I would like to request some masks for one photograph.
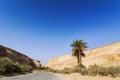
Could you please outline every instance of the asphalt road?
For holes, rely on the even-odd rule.
[[[36,72],[36,73],[25,75],[14,76],[10,77],[6,77],[0,78],[0,80],[63,80],[63,79],[56,75],[51,73],[41,72]]]

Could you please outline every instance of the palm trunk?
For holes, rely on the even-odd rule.
[[[79,55],[79,65],[83,64],[82,63],[82,57],[83,56]]]
[[[80,65],[80,61],[79,56],[78,54],[77,59],[78,67]]]
[[[83,64],[82,63],[82,61],[81,50],[79,50],[79,65]]]

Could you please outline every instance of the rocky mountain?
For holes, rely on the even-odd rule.
[[[96,64],[102,66],[112,66],[110,65],[115,66],[120,65],[120,42],[115,42],[117,43],[113,43],[109,45],[108,45],[98,48],[86,51],[85,50],[86,58],[85,56],[82,60],[84,65],[88,67],[90,65]],[[63,69],[68,67],[69,68],[70,68],[77,65],[77,62],[76,57],[71,56],[71,54],[67,54],[69,55],[65,55],[57,57],[50,59],[48,63],[44,65],[47,67],[50,67],[54,69]]]
[[[22,64],[27,65],[29,65],[35,67],[41,67],[40,61],[32,59],[25,55],[21,53],[11,49],[3,46],[1,44],[0,46],[0,59],[2,57],[6,57],[12,60],[13,62]]]

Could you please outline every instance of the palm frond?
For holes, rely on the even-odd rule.
[[[81,56],[85,57],[86,55],[83,53],[81,53]]]
[[[73,52],[72,55],[74,56],[78,56],[80,50],[80,52],[81,56],[85,56],[84,52],[83,52],[87,47],[88,49],[88,45],[87,44],[89,43],[85,42],[83,41],[85,40],[75,40],[75,42],[74,40],[72,44],[71,42],[71,47],[73,47],[72,52]]]

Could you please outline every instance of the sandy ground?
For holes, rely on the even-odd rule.
[[[78,73],[74,73],[70,74],[56,74],[62,77],[63,78],[65,79],[63,80],[120,80],[120,77],[115,78],[109,77],[101,77],[99,76],[95,77],[87,76],[83,76]]]

